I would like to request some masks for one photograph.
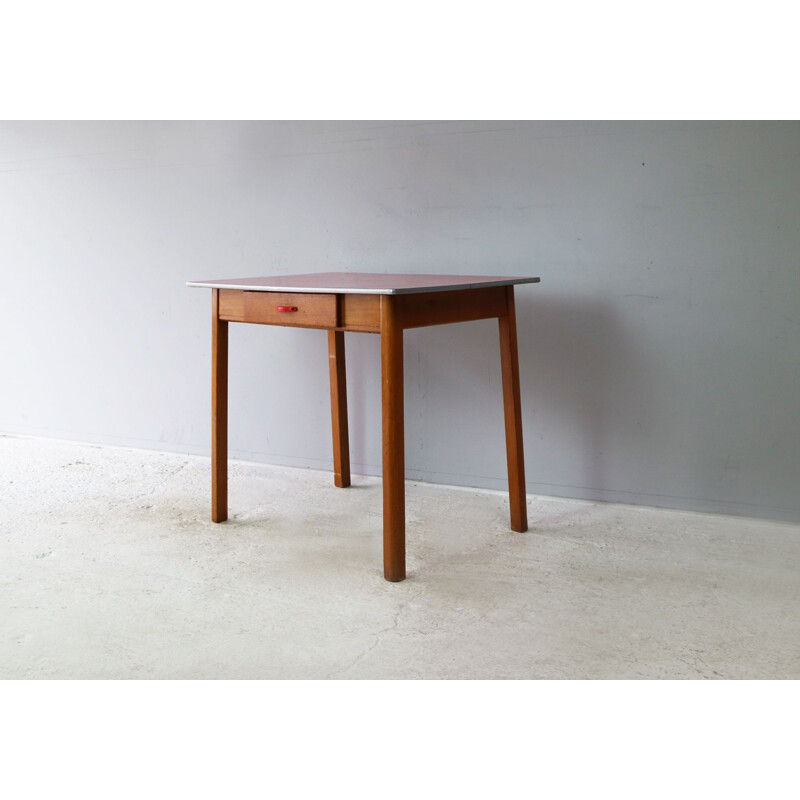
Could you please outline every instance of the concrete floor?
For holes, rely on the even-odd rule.
[[[500,493],[407,483],[408,579],[396,585],[383,581],[381,567],[381,492],[379,479],[356,477],[350,490],[335,489],[330,473],[233,463],[230,484],[231,520],[219,526],[209,522],[209,463],[207,458],[0,435],[0,679],[671,679],[694,678],[755,679],[800,678],[800,526],[720,516],[530,496],[530,533],[517,535],[507,528],[507,499]]]

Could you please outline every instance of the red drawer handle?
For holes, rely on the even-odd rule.
[[[299,307],[292,306],[279,305],[276,307],[278,312],[297,312]]]

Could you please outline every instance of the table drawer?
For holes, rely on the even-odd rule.
[[[258,291],[235,291],[221,290],[219,312],[222,319],[252,323],[302,327],[335,328],[337,324],[337,302],[335,294],[266,292]]]

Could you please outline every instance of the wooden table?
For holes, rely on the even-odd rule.
[[[464,276],[356,273],[319,273],[283,276],[193,281],[188,286],[212,288],[212,520],[217,523],[227,520],[228,322],[237,322],[324,329],[328,331],[333,444],[334,480],[337,487],[350,486],[350,475],[344,332],[378,333],[381,337],[383,506],[384,577],[391,582],[405,579],[404,394],[403,369],[403,333],[404,329],[489,318],[498,318],[507,455],[511,529],[520,532],[527,531],[526,499],[514,295],[514,285],[539,282],[539,277]]]

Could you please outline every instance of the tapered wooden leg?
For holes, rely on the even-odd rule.
[[[228,322],[219,320],[218,307],[218,289],[212,291],[212,452],[211,460],[212,466],[212,521],[222,522],[228,519],[227,498],[227,447],[228,423]]]
[[[347,399],[344,331],[329,330],[328,335],[332,426],[333,442],[334,483],[338,487],[349,487],[351,482],[350,468]]]
[[[403,346],[403,329],[397,317],[393,297],[385,294],[381,299],[380,326],[381,340],[382,412],[382,452],[384,577],[389,581],[402,581],[406,578],[405,559],[404,409]]]
[[[508,473],[511,529],[520,533],[528,530],[520,393],[516,323],[513,286],[508,286],[507,291],[507,314],[499,318],[500,347]]]

